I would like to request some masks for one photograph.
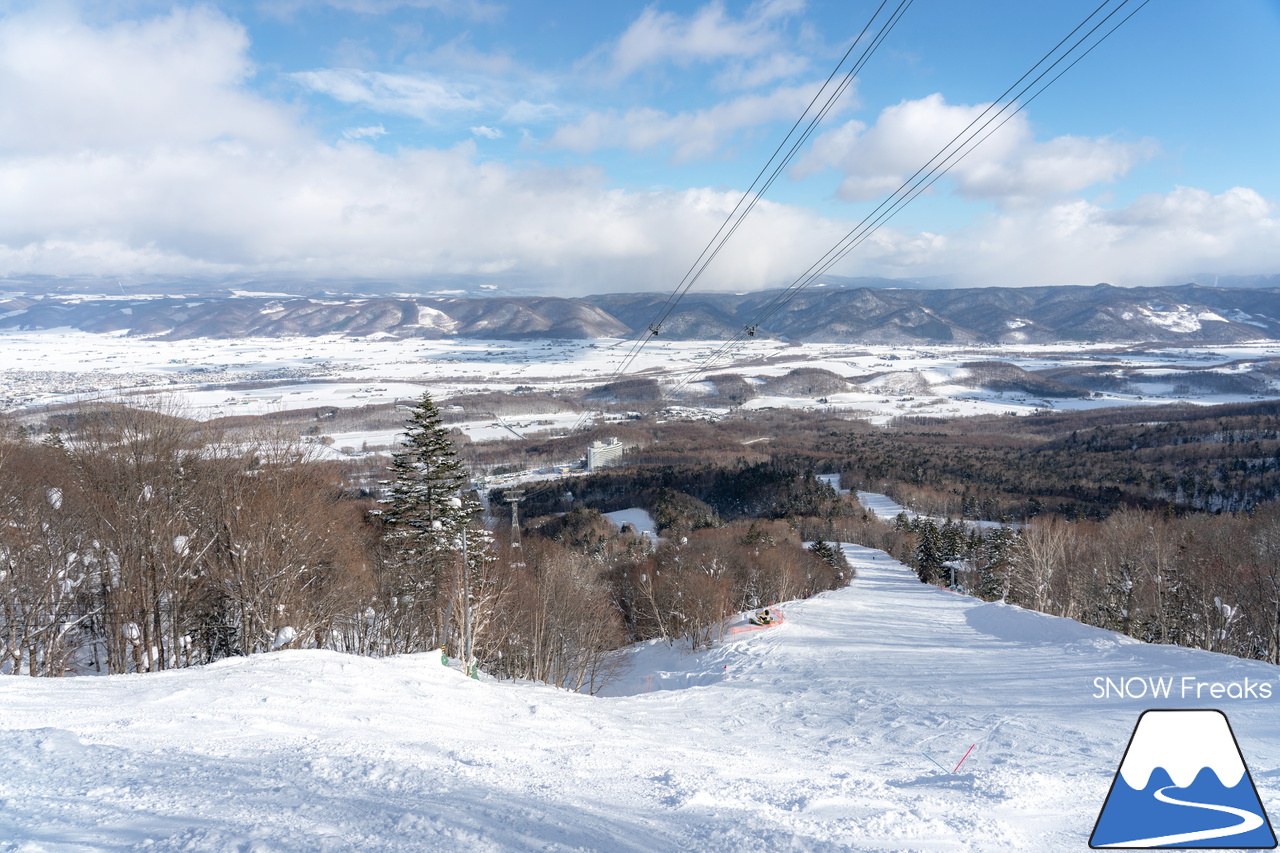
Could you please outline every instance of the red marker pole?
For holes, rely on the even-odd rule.
[[[953,773],[957,772],[966,759],[976,746],[974,743],[969,749],[953,771]]]

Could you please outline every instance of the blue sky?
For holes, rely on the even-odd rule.
[[[367,278],[415,283],[451,276],[565,292],[671,289],[877,6],[860,0],[757,0],[753,2],[500,2],[496,0],[283,0],[182,4],[133,2],[0,4],[0,205],[0,274],[278,278]],[[843,275],[942,276],[962,284],[1143,284],[1183,279],[1194,272],[1279,273],[1280,1],[1154,0],[932,189],[833,270]],[[790,281],[1101,2],[915,1],[854,84],[699,286],[746,290]]]

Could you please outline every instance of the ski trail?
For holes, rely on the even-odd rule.
[[[1231,814],[1242,819],[1242,823],[1232,826],[1128,841],[1121,843],[1105,845],[1109,847],[1136,847],[1140,848],[1164,846],[1194,841],[1222,838],[1250,831],[1263,825],[1263,818],[1255,813],[1234,807],[1178,800],[1163,793],[1177,786],[1169,786],[1154,791],[1155,799],[1169,804],[1209,810]]]

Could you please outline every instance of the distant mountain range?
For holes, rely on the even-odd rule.
[[[1280,287],[1209,287],[1193,284],[1170,287],[1119,288],[1108,285],[1011,288],[928,289],[893,287],[856,280],[828,280],[774,305],[780,292],[689,294],[658,328],[661,339],[725,339],[754,324],[757,336],[819,342],[853,342],[866,344],[1116,342],[1140,341],[1211,343],[1280,338]],[[575,298],[538,296],[372,297],[245,294],[230,296],[91,297],[65,294],[0,296],[0,329],[70,328],[89,332],[157,336],[169,339],[344,335],[360,337],[479,338],[500,339],[629,337],[651,326],[666,301],[666,294],[606,294]]]
[[[59,296],[0,298],[0,329],[45,329],[67,327],[87,332],[158,336],[167,339],[313,336],[341,334],[354,337],[439,338],[458,337],[498,339],[549,338],[573,339],[627,336],[631,330],[602,309],[582,300],[547,297],[367,298],[335,297],[280,297],[250,295],[226,297],[82,298]]]
[[[1090,287],[1065,286],[1051,287],[945,289],[894,289],[838,286],[812,287],[801,292],[762,321],[756,333],[807,341],[897,344],[928,342],[1046,343],[1061,341],[1239,341],[1280,336],[1280,289],[1217,288],[1188,285],[1174,287],[1120,288],[1102,284]],[[776,293],[688,295],[661,328],[660,334],[678,338],[714,339],[733,335],[767,312]],[[585,297],[631,328],[644,329],[666,298],[648,294]]]

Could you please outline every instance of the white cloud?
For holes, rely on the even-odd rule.
[[[53,150],[122,149],[158,141],[185,145],[232,137],[259,144],[282,144],[296,138],[295,115],[247,92],[242,85],[255,71],[247,56],[248,38],[242,26],[207,8],[190,10],[179,9],[148,21],[117,23],[100,30],[55,11],[8,16],[0,24],[0,151],[41,152]]]
[[[768,84],[774,81],[797,77],[811,65],[806,57],[782,52],[775,52],[762,57],[754,61],[732,64],[716,76],[715,81],[718,87],[724,89],[754,89]]]
[[[353,140],[366,138],[375,139],[387,134],[386,128],[381,125],[376,126],[354,127],[343,130],[343,138]]]
[[[779,22],[803,9],[804,3],[788,0],[754,3],[739,20],[727,14],[723,3],[718,0],[702,7],[687,18],[649,6],[627,29],[608,52],[612,76],[623,77],[644,67],[665,62],[687,63],[751,58],[778,51],[781,38]]]
[[[469,128],[471,133],[476,136],[491,139],[499,139],[504,137],[503,130],[482,125]]]
[[[1111,283],[1121,285],[1156,284],[1187,270],[1206,269],[1224,273],[1252,273],[1280,269],[1280,220],[1274,217],[1274,206],[1251,189],[1237,187],[1215,195],[1202,189],[1179,187],[1168,193],[1143,196],[1124,208],[1112,209],[1080,199],[1066,199],[1039,207],[1024,206],[986,218],[945,238],[934,235],[906,235],[886,228],[875,241],[851,254],[849,267],[891,275],[956,274],[968,284],[999,286]]]
[[[434,75],[427,72],[407,73],[391,73],[350,68],[334,68],[292,73],[289,77],[307,89],[345,103],[358,105],[380,113],[405,115],[433,124],[456,121],[458,116],[487,114],[504,123],[542,123],[561,118],[564,111],[558,104],[540,100],[528,100],[550,87],[535,75],[522,75],[517,79],[489,76],[485,74],[451,75]]]
[[[650,108],[634,108],[623,113],[612,111],[590,113],[575,124],[559,127],[548,142],[548,146],[586,153],[604,148],[619,147],[640,151],[663,145],[675,146],[674,159],[679,162],[717,154],[729,133],[783,119],[793,120],[800,115],[820,84],[794,87],[781,87],[766,95],[743,95],[707,109],[673,114]],[[842,104],[849,104],[847,92]]]
[[[536,103],[521,99],[508,106],[502,116],[503,122],[520,123],[541,123],[560,118],[564,113],[563,108],[553,103],[542,102]]]
[[[319,276],[399,276],[515,270],[577,292],[610,287],[663,289],[673,284],[738,198],[736,193],[705,190],[635,193],[606,188],[599,173],[589,170],[520,169],[478,160],[470,143],[445,151],[406,151],[387,155],[362,145],[314,145],[271,155],[231,145],[153,152],[148,156],[40,157],[0,163],[0,184],[14,189],[0,201],[0,272],[98,273],[185,272],[265,273]],[[838,234],[838,226],[793,206],[762,204],[705,281],[707,285],[753,287],[775,283],[821,252]]]
[[[538,75],[530,69],[518,66],[514,58],[508,53],[500,50],[488,52],[477,49],[470,42],[469,33],[465,33],[427,51],[416,50],[406,57],[406,63],[418,67],[444,68],[456,73],[460,72],[487,76],[491,78],[508,78],[518,75],[527,79]],[[424,41],[423,33],[416,32],[404,38],[404,48]]]
[[[175,11],[142,22],[95,27],[52,14],[27,14],[0,19],[0,274],[217,274],[410,277],[512,270],[566,292],[671,288],[739,197],[736,191],[631,192],[610,188],[599,171],[484,162],[471,141],[448,150],[379,150],[358,141],[381,135],[381,124],[349,129],[350,141],[329,144],[309,133],[295,110],[249,93],[246,83],[254,72],[243,28],[213,11]],[[1008,284],[1156,280],[1176,270],[1265,271],[1280,269],[1280,225],[1269,202],[1245,187],[1217,194],[1188,187],[1113,209],[1060,194],[1123,171],[1125,160],[1142,154],[1105,140],[1033,140],[1027,127],[1010,124],[1000,159],[980,160],[957,176],[964,192],[1019,199],[971,227],[946,235],[881,232],[836,271],[916,275],[966,273],[973,282]],[[727,133],[799,111],[807,90],[784,88],[698,112],[602,114],[561,131],[561,147],[672,145],[685,158],[714,151]],[[801,208],[762,202],[699,286],[745,289],[788,282],[829,248],[849,226]],[[909,144],[910,109],[870,130],[853,123],[825,137],[810,168],[837,165],[862,182],[902,173],[890,143]],[[473,93],[419,86],[429,78],[352,74],[321,79],[353,98],[380,98],[421,115],[467,114]],[[914,113],[919,121],[956,120],[955,111],[939,101]],[[876,165],[861,168],[845,159],[856,148]]]
[[[302,129],[300,114],[247,93],[245,85],[253,71],[243,28],[212,12],[176,12],[140,23],[96,28],[78,22],[33,16],[0,20],[6,118],[0,134],[0,270],[10,274],[248,274],[405,277],[514,270],[567,291],[672,285],[737,199],[736,193],[705,191],[633,193],[608,188],[601,174],[591,169],[549,169],[481,161],[471,142],[449,150],[378,150],[358,142],[381,134],[381,124],[350,128],[351,142],[327,143]],[[834,225],[801,209],[765,204],[723,258],[713,283],[746,288],[773,283],[839,233]],[[465,114],[478,99],[427,78],[357,72],[311,74],[307,82],[349,100],[425,116],[444,110]],[[752,112],[745,100],[733,109]]]
[[[838,192],[843,199],[859,201],[877,198],[893,191],[959,134],[968,139],[967,127],[984,112],[988,105],[948,105],[939,93],[918,100],[906,101],[884,109],[872,127],[853,120],[816,138],[810,152],[798,162],[794,174],[799,178],[829,166],[844,173]],[[964,197],[1016,199],[1077,191],[1095,183],[1112,181],[1157,152],[1157,145],[1149,140],[1138,143],[1065,136],[1038,143],[1024,113],[1015,116],[956,164],[947,175]],[[980,119],[974,129],[984,126],[994,111]]]
[[[480,111],[487,102],[470,87],[421,75],[396,74],[356,69],[322,69],[289,75],[305,87],[345,103],[358,104],[380,112],[406,115],[428,121],[439,120],[443,114]]]

